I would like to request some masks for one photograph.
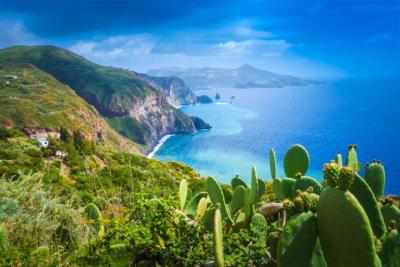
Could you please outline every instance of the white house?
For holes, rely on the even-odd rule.
[[[41,147],[47,148],[49,144],[48,140],[43,138],[38,138],[40,139],[35,139],[39,142],[40,146]]]

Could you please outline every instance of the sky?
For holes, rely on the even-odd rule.
[[[16,45],[52,45],[61,46],[100,64],[125,68],[141,72],[168,66],[189,67],[215,67],[236,68],[243,64],[249,64],[278,73],[295,75],[306,78],[322,78],[329,79],[358,76],[400,76],[400,1],[331,0],[320,1],[300,0],[158,0],[22,0],[0,0],[0,48]]]

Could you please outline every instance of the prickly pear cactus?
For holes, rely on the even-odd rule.
[[[320,193],[322,189],[322,185],[317,181],[314,178],[306,176],[301,176],[300,178],[296,179],[296,180],[293,186],[293,192],[294,194],[297,190],[304,191],[305,191],[311,187],[313,188],[313,192],[316,194],[320,194]]]
[[[233,192],[232,200],[229,204],[230,214],[233,216],[242,208],[244,204],[245,191],[246,189],[242,186],[240,185],[236,187]]]
[[[343,167],[343,163],[342,156],[339,151],[336,155],[335,161],[336,163],[339,167]]]
[[[286,198],[290,199],[294,197],[293,187],[296,181],[295,179],[291,178],[285,178],[281,179],[281,187],[282,193],[284,198]]]
[[[385,224],[388,228],[394,221],[395,227],[399,225],[400,225],[400,211],[398,207],[397,207],[393,204],[389,202],[390,203],[385,203],[381,208],[381,212],[384,218]]]
[[[360,166],[358,161],[357,152],[356,154],[357,145],[351,144],[352,145],[348,145],[348,150],[346,162],[346,166],[351,168],[353,171],[358,172],[360,171]]]
[[[368,164],[366,165],[365,174],[365,180],[368,184],[372,190],[376,198],[378,199],[384,196],[385,182],[385,171],[383,166],[380,162],[376,161],[375,160],[372,164]]]
[[[206,193],[208,192],[200,192],[196,194],[195,194],[191,199],[185,209],[185,214],[187,215],[196,216],[197,214],[197,208],[200,201],[204,196],[206,198],[208,194]]]
[[[400,266],[400,235],[398,231],[399,230],[392,230],[388,232],[382,237],[382,247],[380,251],[379,252],[379,256],[384,267],[396,267]]]
[[[276,165],[276,158],[274,149],[271,148],[269,152],[269,159],[270,171],[272,179],[273,179],[277,178]]]
[[[224,265],[223,243],[223,237],[222,220],[220,206],[221,205],[217,204],[214,215],[214,227],[213,225],[214,231],[214,248],[215,266],[218,267],[223,267]]]
[[[214,178],[210,177],[208,177],[206,181],[206,185],[208,194],[214,206],[216,206],[219,202],[221,206],[221,210],[222,218],[227,220],[231,225],[232,221],[232,220],[227,208],[224,196],[221,188],[219,184]]]
[[[258,198],[259,190],[258,185],[258,181],[257,174],[255,166],[252,167],[251,184],[250,193],[249,197],[249,201],[251,204],[255,204]]]
[[[263,180],[259,179],[258,180],[258,194],[257,198],[260,199],[263,195],[265,191],[265,184]]]
[[[311,267],[311,262],[316,245],[317,237],[317,232],[316,219],[313,213],[307,212],[294,217],[290,221],[285,227],[279,239],[277,253],[277,259],[278,267],[299,267],[297,266]]]
[[[247,185],[243,180],[238,177],[240,176],[235,176],[231,181],[232,188],[235,189],[236,187],[241,185],[242,186],[246,188],[247,186]]]
[[[211,207],[206,210],[204,215],[203,218],[203,224],[206,229],[211,232],[212,232],[214,228],[214,221],[215,207]]]
[[[284,170],[287,177],[293,178],[297,175],[295,174],[302,173],[300,174],[305,175],[308,169],[310,162],[309,154],[308,153],[306,149],[302,146],[298,144],[289,148],[285,155],[284,160]]]
[[[188,188],[187,181],[184,179],[182,179],[180,183],[179,192],[180,209],[183,210],[185,206],[187,195]]]
[[[361,205],[353,194],[346,190],[354,180],[348,171],[338,167],[336,163],[324,165],[324,178],[327,182],[330,185],[322,191],[319,200],[317,212],[317,223],[318,233],[322,249],[328,266],[357,267],[369,266],[374,267],[381,266],[376,253],[373,232],[369,222],[368,216]]]
[[[276,199],[281,201],[285,199],[285,195],[283,193],[282,187],[282,183],[281,179],[277,178],[274,178],[272,184],[273,190],[275,194]]]
[[[364,209],[367,215],[374,233],[377,237],[381,237],[386,231],[386,227],[384,221],[384,219],[381,213],[380,208],[378,204],[372,191],[366,182],[357,174],[355,174],[354,182],[349,189],[349,190],[357,199],[361,205]]]
[[[263,215],[259,213],[255,213],[252,218],[251,221],[251,226],[261,231],[267,232],[267,222]]]
[[[197,214],[196,215],[200,218],[202,218],[204,215],[206,211],[207,207],[207,199],[208,198],[204,197],[202,198],[201,198],[198,204],[197,210]]]
[[[92,203],[89,203],[84,209],[84,215],[85,215],[87,219],[95,221],[94,222],[94,227],[96,230],[98,234],[98,236],[102,236],[104,233],[104,227],[101,213],[97,207],[97,206]]]

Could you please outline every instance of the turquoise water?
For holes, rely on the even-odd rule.
[[[266,88],[238,89],[226,88],[199,91],[195,93],[214,96],[216,92],[220,93],[223,104],[205,104],[181,107],[185,113],[201,117],[212,125],[213,129],[189,135],[176,135],[169,138],[154,156],[163,161],[173,160],[185,163],[204,175],[214,176],[224,183],[228,183],[236,173],[248,181],[252,165],[256,165],[260,178],[270,179],[268,163],[268,149],[274,147],[278,158],[278,165],[282,166],[283,157],[287,148],[293,144],[301,143],[309,150],[311,161],[310,169],[307,174],[321,179],[321,170],[324,163],[334,158],[337,151],[346,152],[347,144],[357,143],[359,159],[363,164],[376,158],[384,162],[387,175],[386,193],[400,193],[400,95],[399,80],[347,80],[306,87]],[[277,174],[284,176],[284,171],[280,167]],[[237,97],[229,104],[231,96]]]

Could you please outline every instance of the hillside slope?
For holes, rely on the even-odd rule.
[[[259,87],[265,88],[274,87],[274,88],[288,86],[303,86],[313,84],[316,82],[301,79],[293,76],[276,74],[268,71],[259,69],[247,64],[245,64],[236,69],[218,68],[179,68],[175,67],[158,69],[159,70],[150,70],[147,74],[154,76],[175,76],[184,80],[186,84],[195,89],[197,88],[212,87],[234,87],[238,88]]]
[[[46,72],[73,89],[80,96],[95,107],[102,115],[113,121],[112,125],[122,125],[117,122],[123,119],[132,129],[126,129],[123,124],[121,128],[115,128],[122,134],[130,132],[129,138],[138,143],[145,146],[152,145],[161,137],[166,134],[181,133],[193,133],[196,129],[192,119],[170,105],[171,100],[158,90],[154,88],[130,71],[117,68],[101,66],[93,63],[65,49],[51,46],[16,46],[0,50],[0,66],[19,63],[29,63]]]
[[[100,115],[95,108],[87,103],[80,97],[69,87],[61,83],[50,75],[42,71],[30,64],[17,64],[15,65],[7,65],[0,68],[0,125],[22,129],[36,129],[59,130],[61,126],[71,131],[79,130],[88,139],[92,141],[101,141],[107,148],[139,153],[139,147],[131,141],[124,138],[115,132]]]

